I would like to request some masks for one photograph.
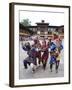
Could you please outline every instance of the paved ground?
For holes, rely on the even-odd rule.
[[[64,75],[64,67],[63,60],[64,62],[63,58],[64,60],[63,56],[64,58],[63,53],[62,51],[62,59],[59,67],[59,71],[57,74],[55,70],[55,64],[53,67],[53,72],[50,72],[49,65],[49,61],[48,59],[46,70],[44,71],[41,64],[40,67],[38,67],[34,73],[32,71],[30,66],[28,66],[28,69],[24,69],[23,62],[23,60],[27,57],[27,53],[23,50],[22,51],[21,45],[20,43],[20,58],[19,71],[20,75],[19,73],[19,78],[21,79],[25,79],[38,78],[46,78],[59,77],[63,77]]]

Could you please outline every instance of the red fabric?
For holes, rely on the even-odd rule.
[[[40,59],[41,59],[41,51],[37,52],[37,58]]]
[[[58,38],[59,36],[58,35],[54,35],[53,39],[54,37],[54,40]]]
[[[43,60],[47,61],[48,59],[48,53],[43,53],[42,57],[42,61]]]
[[[46,41],[43,46],[42,44],[42,48],[44,51],[42,56],[42,60],[43,60],[47,61],[48,59],[48,53],[49,55],[48,50],[48,45],[46,45]]]

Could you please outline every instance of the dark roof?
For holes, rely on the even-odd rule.
[[[60,28],[65,27],[63,26],[65,25],[61,25],[61,26],[58,27]]]
[[[64,27],[64,25],[60,26],[47,26],[50,28],[57,28]],[[28,28],[37,28],[37,26],[25,26]]]
[[[20,23],[19,25],[20,29],[24,29],[30,31],[30,32],[33,31],[28,28],[37,28],[37,26],[25,26]],[[60,28],[65,26],[63,25],[59,26],[48,26],[48,28]]]
[[[47,26],[50,28],[58,28],[60,26]]]
[[[35,23],[38,25],[49,25],[49,23]]]

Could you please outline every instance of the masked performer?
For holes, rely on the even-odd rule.
[[[49,39],[48,46],[49,46],[50,58],[50,69],[52,73],[53,64],[57,63],[56,62],[56,55],[55,57],[56,45],[54,44],[55,43],[51,41],[53,40]]]
[[[56,72],[57,74],[58,70],[61,58],[61,51],[63,48],[62,42],[63,41],[59,40],[59,45],[57,46],[56,53]]]
[[[26,43],[24,46],[22,45],[23,50],[27,51],[28,57],[24,59],[26,60],[23,61],[23,62],[25,69],[29,68],[26,66],[31,64],[31,63],[35,65],[37,65],[36,60],[36,50],[35,46],[30,46],[30,43]],[[35,71],[33,66],[32,71]]]
[[[60,53],[63,48],[62,44],[60,43],[62,42],[57,41],[58,39],[57,37],[56,42],[58,43],[55,43],[50,40],[49,42],[50,46],[49,44],[50,48],[50,58],[51,56],[50,61],[50,68],[52,72],[53,63],[54,64],[56,64],[56,72],[58,72],[58,70],[60,59]]]
[[[48,45],[46,45],[46,41],[44,39],[42,42],[42,48],[41,46],[42,52],[43,52],[42,57],[43,69],[45,70],[48,58],[49,53],[48,52]]]
[[[34,44],[36,47],[37,53],[36,54],[36,58],[38,59],[38,63],[40,66],[41,60],[41,45],[38,39],[38,38],[34,40]]]

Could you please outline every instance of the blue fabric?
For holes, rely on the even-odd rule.
[[[63,49],[63,45],[60,46],[61,50]]]
[[[22,46],[23,50],[28,51],[28,48],[24,46],[23,47]]]
[[[55,56],[51,56],[50,59],[50,64],[52,64],[56,62],[56,57]]]
[[[36,48],[32,47],[32,48],[29,46],[23,46],[23,48],[22,46],[23,50],[27,51],[28,57],[24,59],[26,60],[23,61],[25,68],[27,68],[27,64],[32,63],[36,65],[37,65],[36,60]]]
[[[32,48],[31,47],[30,45],[25,45],[21,47],[24,49],[22,50],[28,51]]]
[[[50,46],[51,51],[54,51],[56,49],[56,45],[52,42],[51,41]]]
[[[36,57],[36,48],[32,47],[31,49],[30,46],[23,46],[23,48],[22,46],[23,50],[27,51],[27,53],[29,56],[30,57]]]

